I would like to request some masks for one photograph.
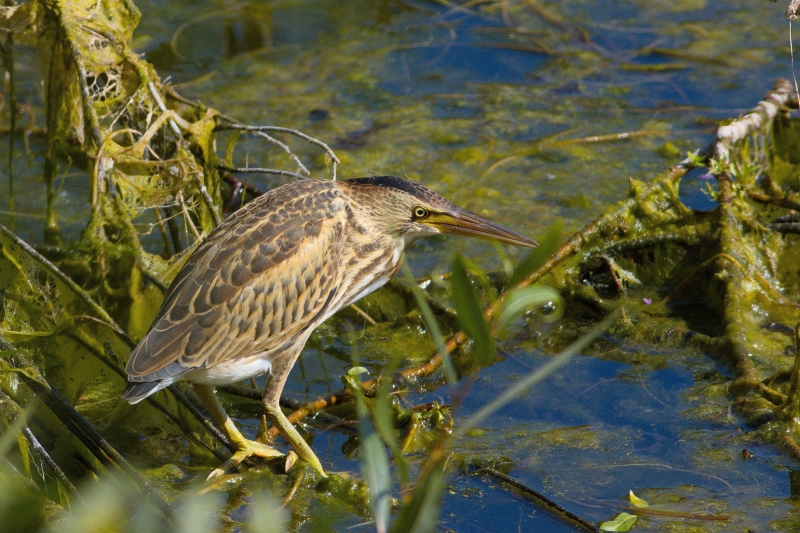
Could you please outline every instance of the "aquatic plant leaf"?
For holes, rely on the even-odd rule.
[[[381,533],[386,533],[390,514],[391,492],[391,480],[388,456],[382,440],[375,430],[365,405],[363,397],[356,397],[359,422],[359,435],[360,439],[359,446],[361,457],[360,465],[370,491],[370,504],[376,524],[376,532]]]
[[[446,379],[451,386],[457,383],[457,375],[450,355],[446,347],[444,338],[432,311],[422,292],[422,290],[416,283],[410,268],[404,263],[402,268],[407,281],[412,290],[423,320],[439,354],[441,355]]]
[[[369,374],[369,372],[365,367],[361,366],[355,366],[357,367],[353,367],[348,370],[347,375],[353,377],[357,376],[361,374]]]
[[[629,531],[636,521],[637,517],[624,512],[617,515],[614,520],[605,522],[601,524],[599,529],[603,531],[618,532],[624,532]]]
[[[4,457],[8,454],[18,435],[21,435],[23,429],[27,424],[27,420],[33,411],[33,405],[29,405],[15,420],[8,425],[8,428],[3,431],[0,435],[0,457]]]
[[[496,353],[496,349],[487,324],[483,317],[481,306],[476,293],[469,280],[461,257],[456,256],[453,262],[451,281],[453,303],[458,315],[459,322],[464,331],[474,340],[473,358],[476,365],[485,366],[492,361]]]
[[[385,379],[386,385],[382,384],[372,404],[373,412],[373,420],[376,429],[386,445],[392,453],[395,465],[398,467],[402,484],[407,481],[408,469],[407,463],[399,444],[395,430],[395,419],[391,404],[391,400],[389,394],[389,381]]]
[[[416,480],[415,487],[409,503],[398,512],[396,521],[391,529],[392,533],[429,533],[435,531],[438,520],[439,512],[444,486],[444,478],[443,471],[445,463],[445,457],[441,457],[431,464],[426,465],[428,468],[422,472],[421,477]]]
[[[497,296],[497,292],[487,273],[482,269],[478,263],[466,256],[459,256],[459,259],[462,263],[467,273],[471,274],[478,282],[483,290],[486,298],[493,301]]]
[[[240,138],[243,132],[239,131],[232,131],[229,135],[225,143],[225,155],[223,161],[225,164],[232,167],[234,164],[234,152]]]
[[[391,498],[391,480],[388,456],[381,438],[376,432],[371,419],[360,384],[349,374],[343,378],[355,396],[356,410],[359,422],[359,449],[361,458],[360,463],[362,473],[366,479],[370,494],[370,504],[376,524],[376,530],[380,533],[386,533],[388,524]]]
[[[514,272],[515,268],[514,264],[510,258],[508,254],[502,244],[496,241],[490,241],[495,250],[501,262],[502,268],[506,279],[510,279]]]
[[[649,503],[635,495],[632,490],[629,490],[629,499],[631,503],[634,507],[641,508],[645,508],[649,506]]]
[[[539,246],[531,251],[527,258],[519,264],[512,275],[509,280],[509,285],[514,286],[529,276],[541,266],[558,248],[561,242],[563,233],[563,222],[559,221],[549,228],[545,235],[538,239]]]
[[[494,322],[494,330],[499,331],[506,327],[529,309],[533,307],[550,304],[554,306],[554,310],[543,317],[548,322],[552,322],[558,319],[563,313],[565,304],[563,299],[557,291],[549,287],[537,286],[530,286],[509,291],[504,299],[503,304]]]
[[[140,446],[139,435],[151,433],[153,427],[159,428],[161,438],[171,435],[207,435],[207,431],[192,413],[167,393],[156,399],[132,407],[118,399],[127,382],[123,366],[133,343],[103,308],[59,269],[30,246],[4,227],[0,226],[0,282],[3,293],[0,312],[0,339],[13,340],[15,349],[0,360],[4,372],[18,372],[35,381],[46,380],[90,421],[102,420],[105,436],[124,438],[136,436]],[[88,452],[47,408],[38,408],[35,414],[50,434],[67,437],[73,444],[59,448],[54,461],[72,461],[71,454]],[[34,396],[29,387],[16,387],[10,378],[3,377],[0,381],[3,390],[23,406]],[[192,452],[211,457],[210,449],[193,438],[188,441]],[[16,353],[22,354],[31,366],[7,364],[8,357]],[[182,456],[186,451],[175,451]]]
[[[4,292],[3,304],[4,310],[0,331],[5,338],[33,353],[40,354],[47,353],[46,371],[42,373],[52,381],[71,402],[75,403],[91,382],[108,368],[96,357],[86,357],[87,349],[104,354],[103,342],[109,342],[114,354],[127,354],[132,343],[108,314],[79,287],[56,267],[6,228],[0,225],[0,271],[10,274]]]
[[[17,445],[19,449],[22,462],[23,463],[24,473],[27,477],[31,477],[30,460],[30,446],[28,441],[23,433],[19,432],[16,437]]]

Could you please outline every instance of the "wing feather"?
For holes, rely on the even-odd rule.
[[[200,245],[174,281],[149,333],[132,352],[126,370],[132,381],[150,381],[164,374],[175,375],[177,370],[188,371],[279,348],[314,325],[332,303],[344,237],[346,199],[334,183],[308,180],[281,187],[255,200],[230,217]]]

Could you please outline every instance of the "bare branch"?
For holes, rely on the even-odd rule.
[[[332,179],[336,181],[336,171],[340,161],[331,148],[326,144],[297,130],[287,128],[272,126],[248,126],[240,123],[224,115],[220,115],[221,118],[229,122],[230,124],[218,126],[215,130],[236,130],[256,132],[259,131],[273,131],[291,134],[303,139],[324,149],[327,154],[331,157],[332,163]]]
[[[236,173],[255,173],[270,174],[290,176],[299,179],[308,179],[308,177],[300,174],[288,171],[274,169],[262,168],[229,167],[224,165],[218,165],[217,167],[219,170]]]
[[[154,100],[157,104],[162,113],[166,113],[167,109],[164,103],[155,87],[154,83],[152,81],[147,84],[150,93]],[[171,128],[177,139],[182,140],[183,138],[182,134],[180,129],[174,120],[170,117],[169,123]]]
[[[265,139],[269,142],[278,146],[284,150],[295,162],[302,171],[308,176],[310,176],[310,171],[306,168],[295,154],[291,150],[287,145],[268,135],[262,132],[258,131],[254,131],[250,132]]]

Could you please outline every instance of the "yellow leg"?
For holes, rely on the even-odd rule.
[[[206,407],[214,420],[224,431],[236,449],[231,458],[209,474],[207,480],[222,475],[228,470],[237,466],[251,455],[268,459],[283,456],[281,452],[270,446],[247,439],[240,432],[217,399],[211,386],[203,384],[193,384],[195,392]]]
[[[272,423],[287,440],[299,457],[313,468],[323,477],[327,477],[318,458],[308,444],[298,432],[281,410],[280,407],[269,404],[265,404],[265,413]]]

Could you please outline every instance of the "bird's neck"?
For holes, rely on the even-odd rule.
[[[348,227],[344,233],[347,239],[343,252],[343,268],[347,280],[340,283],[340,287],[347,287],[346,293],[341,295],[341,306],[348,305],[369,294],[386,284],[399,270],[407,244],[402,237],[391,235],[386,229],[370,222],[376,218],[358,212],[358,207],[350,206],[348,210]]]

